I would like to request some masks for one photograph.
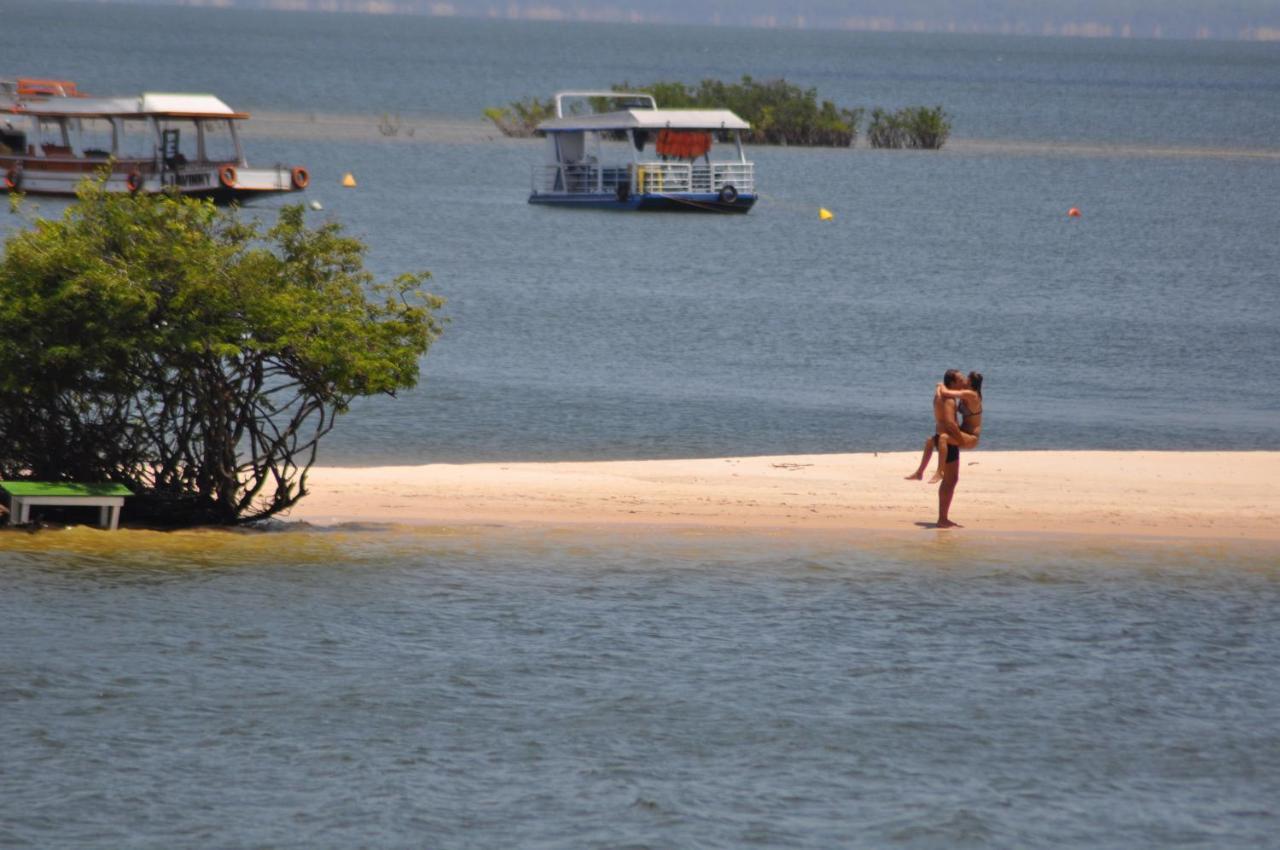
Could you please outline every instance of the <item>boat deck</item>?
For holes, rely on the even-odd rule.
[[[703,164],[655,160],[636,164],[600,166],[593,163],[539,165],[533,168],[532,185],[533,194],[589,194],[618,193],[620,187],[625,185],[629,193],[647,194],[699,193],[718,196],[725,187],[732,187],[738,196],[755,194],[754,163],[718,162]]]

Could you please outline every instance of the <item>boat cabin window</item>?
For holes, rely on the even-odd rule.
[[[232,120],[205,120],[200,123],[203,131],[204,153],[203,159],[214,162],[225,162],[236,163],[240,158],[236,147],[235,138],[232,132]]]
[[[120,120],[117,153],[117,157],[122,160],[127,159],[152,159],[155,153],[156,145],[155,136],[149,120],[144,118]]]
[[[70,119],[70,130],[75,149],[78,155],[88,158],[108,158],[114,149],[114,126],[110,119],[91,117]]]
[[[582,162],[585,158],[585,134],[581,132],[554,133],[557,151],[557,161],[564,163],[573,163]]]
[[[71,148],[66,126],[65,120],[60,117],[56,118],[46,118],[42,117],[37,120],[37,137],[38,143],[44,156],[71,156]]]
[[[174,150],[176,164],[199,160],[197,127],[195,121],[190,119],[160,118],[157,123],[162,139],[166,131],[177,131],[177,144]]]
[[[0,126],[0,154],[22,154],[26,152],[26,133],[6,122]]]

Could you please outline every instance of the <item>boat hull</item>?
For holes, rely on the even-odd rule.
[[[179,190],[180,195],[201,200],[208,199],[219,205],[240,204],[259,198],[298,191],[293,189],[253,190],[219,187],[213,189]],[[40,197],[53,197],[72,198],[76,196],[74,191],[57,190],[43,191],[39,189],[29,190],[25,188],[21,190],[2,190],[8,193],[19,191],[25,195]],[[148,190],[147,194],[160,194],[157,192]]]
[[[158,173],[148,164],[142,167],[127,164],[105,171],[102,163],[53,162],[0,157],[0,190],[42,197],[74,197],[81,182],[87,179],[101,180],[107,192],[153,194],[174,191],[183,196],[211,200],[219,204],[241,203],[265,196],[301,191],[306,185],[297,181],[290,170],[282,168],[193,167],[176,173]],[[227,178],[219,177],[220,170],[227,170]]]
[[[534,193],[528,199],[530,204],[578,208],[647,212],[680,212],[747,213],[757,201],[757,195],[741,193],[732,201],[723,200],[715,193],[654,193],[634,194],[622,200],[614,193]]]

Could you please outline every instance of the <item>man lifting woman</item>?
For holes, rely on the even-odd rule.
[[[943,381],[936,386],[933,405],[937,432],[925,440],[921,462],[917,470],[906,478],[910,480],[921,480],[935,449],[938,454],[938,467],[929,483],[940,482],[938,528],[949,528],[958,525],[949,519],[949,508],[958,479],[960,450],[976,448],[979,442],[982,423],[982,373],[972,371],[966,376],[958,370],[950,369],[944,374]]]

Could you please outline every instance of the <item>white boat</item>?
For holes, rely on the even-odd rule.
[[[730,110],[713,109],[659,109],[654,98],[646,93],[602,92],[562,92],[555,95],[556,116],[537,125],[547,138],[549,157],[547,163],[534,168],[529,203],[565,206],[629,210],[700,211],[746,213],[757,200],[754,166],[745,156],[740,133],[751,126]],[[623,108],[607,112],[575,114],[573,103],[603,98],[622,103]]]
[[[118,192],[159,192],[174,189],[184,195],[213,198],[216,202],[243,201],[260,195],[300,191],[309,184],[309,172],[303,167],[250,168],[244,156],[236,124],[249,117],[210,94],[147,93],[129,97],[86,97],[70,81],[21,78],[0,81],[0,176],[6,191],[58,196],[73,196],[80,181],[109,167],[106,189]]]

